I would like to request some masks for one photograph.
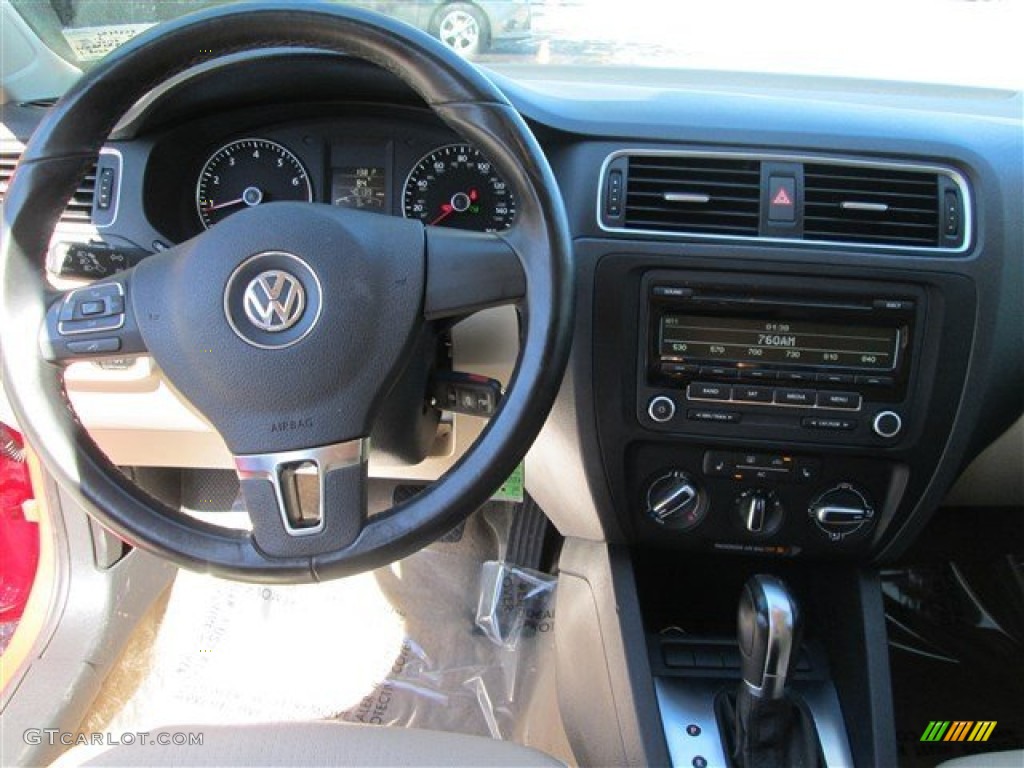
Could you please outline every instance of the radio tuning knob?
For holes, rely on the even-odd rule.
[[[705,517],[708,506],[707,497],[703,489],[684,472],[680,470],[672,470],[652,481],[648,488],[646,496],[647,515],[660,525],[678,530],[688,530],[697,526]]]

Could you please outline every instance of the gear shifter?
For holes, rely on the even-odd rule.
[[[756,575],[746,583],[741,597],[738,614],[738,633],[744,689],[753,699],[776,702],[783,697],[791,665],[800,647],[801,629],[798,607],[783,582],[772,576]]]
[[[735,694],[723,693],[716,702],[719,723],[731,764],[740,768],[782,765],[810,768],[823,764],[813,721],[802,702],[787,691],[787,681],[800,648],[801,626],[799,609],[785,584],[774,576],[756,575],[748,580],[741,595],[738,613],[738,639],[743,680]]]

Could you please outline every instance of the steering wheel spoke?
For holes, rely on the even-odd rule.
[[[342,550],[358,538],[366,519],[368,438],[359,438],[326,446],[285,452],[235,456],[235,465],[252,524],[255,543],[266,554],[277,557],[309,556]]]
[[[428,320],[467,314],[491,307],[521,302],[526,292],[526,278],[519,256],[510,242],[500,234],[471,232],[439,227],[426,227],[427,279],[424,304],[424,315]]]
[[[127,271],[102,281],[64,292],[51,302],[46,314],[40,340],[42,357],[53,362],[69,363],[79,360],[94,360],[113,357],[123,358],[144,355],[147,351],[136,320],[130,294],[131,272]]]

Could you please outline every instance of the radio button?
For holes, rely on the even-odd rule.
[[[719,384],[698,382],[690,384],[688,390],[688,399],[711,400],[730,400],[732,393],[732,387],[725,385]]]
[[[733,399],[737,401],[763,403],[771,403],[773,399],[773,390],[767,387],[739,385],[734,387],[733,392]]]
[[[859,410],[861,403],[861,398],[859,394],[847,392],[827,392],[823,391],[817,393],[817,406],[824,408],[855,410]]]
[[[814,390],[794,389],[780,389],[775,390],[775,403],[783,405],[813,407],[815,403],[815,398],[816,394]]]
[[[862,375],[858,375],[855,380],[856,384],[874,387],[890,387],[894,386],[894,378],[886,376]]]
[[[713,410],[692,409],[687,412],[687,419],[696,421],[722,423],[739,423],[742,415],[736,412]]]
[[[740,371],[740,377],[744,379],[763,381],[773,381],[778,379],[778,371],[767,369],[749,369]]]
[[[825,373],[819,373],[816,378],[817,382],[831,384],[853,384],[855,379],[853,375],[849,374]]]
[[[807,417],[802,420],[802,425],[804,428],[839,431],[850,431],[855,429],[858,421],[851,419],[824,417]]]
[[[653,421],[660,423],[664,423],[670,421],[675,414],[676,408],[675,403],[669,397],[663,396],[657,396],[651,399],[648,408],[648,414]]]
[[[794,381],[798,382],[803,381],[814,381],[814,374],[801,371],[782,371],[779,375],[779,381]]]
[[[734,379],[738,377],[738,372],[736,368],[717,366],[704,366],[700,368],[700,375],[714,378],[727,378]]]

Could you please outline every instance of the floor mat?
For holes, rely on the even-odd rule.
[[[154,616],[148,641],[136,642],[102,692],[84,729],[116,732],[137,731],[168,723],[242,723],[332,718],[356,722],[409,726],[482,735],[544,744],[565,739],[547,731],[558,718],[553,691],[553,579],[536,574],[549,588],[531,594],[513,589],[497,599],[520,606],[523,619],[512,642],[497,642],[477,620],[483,564],[496,558],[510,530],[509,508],[493,507],[469,517],[460,538],[449,537],[406,559],[374,572],[323,584],[281,587],[242,584],[181,571],[174,582],[162,619]]]

